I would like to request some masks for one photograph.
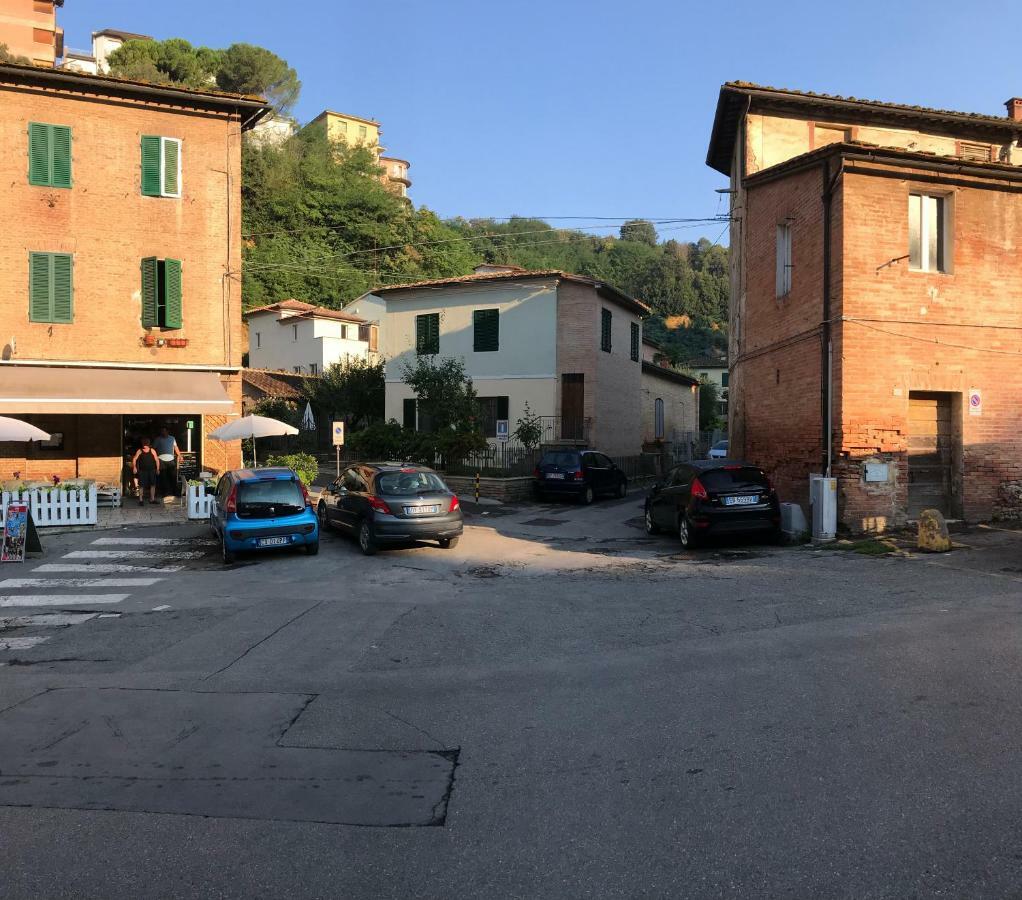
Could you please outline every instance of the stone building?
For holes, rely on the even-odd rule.
[[[786,498],[807,502],[809,474],[830,471],[839,479],[839,521],[850,530],[878,530],[914,519],[921,509],[934,506],[950,516],[977,520],[1021,513],[1022,457],[1019,362],[1022,357],[1022,286],[1018,278],[1018,244],[1022,220],[1022,99],[1008,100],[1006,116],[965,113],[783,90],[736,82],[721,87],[707,163],[730,179],[732,249],[729,407],[731,452],[765,466]]]

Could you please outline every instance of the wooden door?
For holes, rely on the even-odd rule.
[[[561,395],[561,440],[582,440],[584,436],[584,373],[562,374],[561,379],[562,390]]]
[[[953,439],[951,395],[938,393],[912,392],[909,399],[908,485],[908,516],[915,519],[923,509],[936,509],[946,516],[951,514]]]

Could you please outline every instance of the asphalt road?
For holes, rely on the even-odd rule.
[[[363,558],[344,537],[326,538],[320,556],[264,556],[223,568],[201,527],[183,526],[45,536],[46,558],[0,571],[0,895],[5,898],[323,897],[391,898],[678,897],[997,897],[1017,894],[1022,883],[1022,743],[1019,533],[986,531],[962,537],[971,548],[943,557],[875,559],[842,552],[738,546],[680,554],[673,538],[646,538],[634,496],[593,506],[482,507],[455,550],[422,547]]]

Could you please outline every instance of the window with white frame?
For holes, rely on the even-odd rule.
[[[309,371],[311,375],[318,375],[318,363],[312,362],[309,366]]]
[[[947,217],[948,197],[918,193],[909,193],[909,261],[911,269],[919,271],[947,272],[949,262]]]
[[[790,293],[792,284],[792,234],[791,225],[787,223],[777,224],[776,235],[776,297],[785,297]]]

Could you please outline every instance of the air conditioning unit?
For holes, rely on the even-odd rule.
[[[825,477],[820,475],[810,475],[810,494],[812,529],[812,536],[814,541],[831,541],[836,539],[837,513],[837,479]]]

